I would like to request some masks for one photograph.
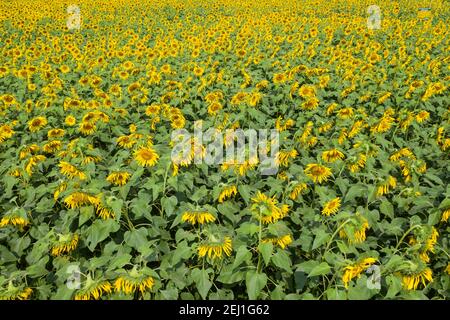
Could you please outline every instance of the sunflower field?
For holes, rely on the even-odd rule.
[[[450,299],[450,186],[450,80],[449,1],[303,0],[232,1],[228,0],[53,0],[0,0],[0,299],[277,299]],[[207,146],[201,145],[182,163],[174,162],[172,132],[181,128],[193,133],[196,122],[221,132],[231,129],[274,129],[279,134],[278,171],[274,175],[261,176],[258,160],[213,165],[193,162],[193,155],[203,154]]]

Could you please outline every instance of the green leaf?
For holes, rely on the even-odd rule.
[[[390,299],[395,297],[401,290],[402,288],[402,284],[401,280],[397,277],[393,275],[389,275],[387,276],[386,277],[386,283],[388,287],[388,290],[385,297],[386,299]]]
[[[247,293],[250,300],[254,300],[258,298],[261,294],[261,290],[266,286],[267,280],[267,275],[263,273],[258,273],[255,271],[248,271],[246,275],[246,283]]]
[[[250,192],[251,190],[249,186],[247,185],[238,185],[238,189],[239,193],[242,197],[247,205],[249,204],[250,200]]]
[[[252,255],[245,245],[243,245],[239,247],[236,252],[236,257],[233,263],[233,269],[234,269],[239,266],[242,262],[247,261],[251,259]]]
[[[367,190],[367,187],[364,185],[358,184],[351,186],[346,195],[344,202],[350,202],[356,198],[356,197],[360,197],[365,195]]]
[[[327,242],[331,236],[331,235],[322,229],[318,229],[316,233],[316,236],[313,243],[312,250],[316,249]]]
[[[308,274],[318,265],[319,265],[319,262],[314,260],[310,260],[306,261],[296,265],[297,267],[297,271],[299,271],[304,272]]]
[[[112,232],[116,232],[121,227],[117,221],[110,219],[106,220],[96,220],[91,226],[86,229],[86,243],[90,251],[94,251],[98,243],[99,243],[106,239]]]
[[[347,294],[345,290],[339,290],[336,288],[328,288],[326,291],[326,295],[328,300],[346,300],[347,298]]]
[[[392,219],[394,218],[394,208],[392,204],[388,201],[387,200],[383,200],[380,205],[380,212]]]
[[[260,252],[262,256],[266,266],[269,264],[273,251],[273,245],[271,242],[267,242],[265,243],[260,243],[258,247],[258,251]]]
[[[125,243],[134,248],[137,250],[140,250],[140,248],[147,245],[147,247],[149,242],[148,242],[147,238],[148,232],[146,228],[142,227],[140,228],[125,232],[124,237]]]
[[[168,288],[170,289],[162,290],[160,292],[164,300],[177,300],[178,298],[178,292],[177,288]]]
[[[320,275],[324,275],[329,273],[331,269],[327,262],[323,262],[313,268],[308,275],[308,277],[318,276]]]
[[[177,204],[178,204],[178,201],[176,197],[174,196],[170,196],[172,197],[165,197],[161,199],[161,205],[164,212],[169,216],[173,215]]]
[[[292,263],[290,258],[286,252],[284,251],[279,250],[277,253],[272,256],[271,261],[278,267],[285,270],[290,273],[292,273],[293,272],[291,268]]]
[[[186,260],[190,258],[192,254],[192,250],[186,241],[181,241],[183,242],[178,243],[173,255],[172,260],[172,262],[174,265],[183,260]]]
[[[80,209],[79,222],[79,226],[81,226],[90,219],[94,217],[94,208],[93,206],[90,206],[86,207],[81,207]]]
[[[207,271],[203,269],[193,269],[191,273],[192,278],[196,284],[198,290],[200,294],[203,299],[206,299],[207,296],[212,285],[212,284],[209,279],[209,276]]]
[[[119,268],[121,268],[130,262],[132,257],[130,254],[126,254],[122,253],[122,254],[117,255],[112,258],[108,265],[108,270],[113,270]]]

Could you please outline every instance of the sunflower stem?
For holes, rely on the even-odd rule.
[[[333,234],[328,242],[325,250],[324,255],[324,257],[326,253],[327,253],[330,246],[334,238],[337,234],[347,223],[351,221],[351,219],[347,219],[341,224]]]
[[[403,235],[397,244],[394,250],[397,251],[400,245],[408,234],[413,230],[418,227],[420,227],[420,225],[415,225],[411,227],[403,234]]]

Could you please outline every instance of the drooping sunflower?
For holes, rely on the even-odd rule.
[[[4,289],[0,290],[0,300],[28,300],[32,294],[33,290],[29,287],[16,287],[12,285],[11,285],[6,289]]]
[[[442,212],[442,214],[441,221],[443,222],[447,222],[450,216],[450,207],[446,209]]]
[[[405,273],[402,276],[402,281],[403,287],[407,290],[416,290],[418,286],[420,283],[425,287],[428,283],[433,281],[433,275],[432,270],[428,267],[426,267],[422,269],[423,270],[413,272]]]
[[[59,164],[61,174],[65,175],[66,176],[70,179],[72,179],[76,177],[80,179],[81,180],[86,180],[87,178],[86,174],[80,170],[76,167],[69,163],[62,160]]]
[[[152,289],[155,283],[155,279],[150,275],[145,270],[138,270],[136,267],[126,273],[122,274],[115,280],[114,284],[114,288],[115,292],[118,292],[126,294],[134,294],[135,292],[139,292],[142,294]]]
[[[344,154],[340,151],[337,149],[330,149],[332,150],[327,150],[323,152],[322,153],[322,159],[327,162],[329,162],[331,163],[344,158]]]
[[[62,234],[58,235],[59,238],[57,242],[52,246],[51,250],[51,254],[54,256],[59,256],[65,254],[67,254],[73,251],[74,251],[78,244],[79,239],[79,235],[75,233],[75,234],[70,233],[64,235]]]
[[[106,205],[100,201],[97,205],[96,203],[95,211],[98,216],[104,220],[112,218],[116,217],[115,216],[113,209]]]
[[[332,175],[331,170],[331,169],[325,166],[319,164],[313,163],[307,165],[305,170],[304,171],[307,176],[312,179],[314,183],[318,183],[321,184],[322,182],[326,182],[331,175]]]
[[[231,238],[227,236],[220,238],[216,235],[210,234],[209,239],[198,246],[197,250],[200,258],[205,257],[212,259],[221,259],[225,255],[230,257],[232,250],[232,242]]]
[[[10,225],[16,227],[17,227],[21,230],[23,230],[26,226],[30,224],[30,222],[27,217],[25,217],[21,215],[17,215],[13,213],[5,216],[0,220],[0,228]]]
[[[291,234],[287,234],[279,237],[272,237],[264,238],[261,240],[263,244],[264,243],[270,242],[274,245],[277,245],[284,249],[290,244],[293,242]]]
[[[218,202],[221,203],[225,200],[232,197],[237,194],[237,187],[236,185],[232,185],[224,188],[220,193],[218,197]]]
[[[67,196],[64,200],[64,202],[68,208],[72,209],[76,209],[85,206],[92,205],[96,206],[100,203],[100,199],[97,197],[84,192],[75,192]]]
[[[214,222],[216,219],[214,215],[209,212],[205,211],[185,211],[182,215],[181,219],[183,223],[184,222],[188,222],[193,225],[197,224],[203,224],[211,222]]]
[[[389,193],[391,189],[393,189],[396,187],[397,183],[397,182],[396,178],[392,176],[388,176],[388,178],[382,183],[377,187],[377,196],[379,197]]]
[[[98,300],[104,295],[112,293],[112,286],[109,281],[99,280],[93,280],[89,275],[83,287],[84,288],[79,289],[75,295],[73,300]]]
[[[62,145],[62,141],[58,140],[53,140],[47,143],[43,146],[43,151],[50,154],[54,153],[59,150],[61,149]]]
[[[138,164],[145,167],[150,167],[156,165],[157,162],[159,158],[159,156],[153,148],[149,147],[141,147],[134,152],[134,157]]]
[[[344,269],[344,272],[342,278],[342,283],[343,281],[345,287],[348,288],[348,285],[351,280],[356,277],[360,277],[361,273],[364,271],[377,261],[375,258],[366,258],[361,261],[355,264],[346,266]]]
[[[349,222],[350,228],[348,229],[345,227],[340,229],[339,236],[343,239],[347,239],[350,244],[356,244],[364,242],[366,238],[366,232],[370,227],[367,219],[362,216],[357,212],[352,220]]]
[[[114,172],[110,173],[106,179],[109,182],[117,186],[122,186],[126,184],[131,176],[128,172],[124,171],[120,171],[118,172]]]
[[[278,207],[278,200],[274,197],[269,197],[259,191],[258,191],[255,197],[251,199],[253,203],[251,207],[252,212],[255,214],[258,220],[265,224],[273,223],[285,217],[289,210],[289,206],[283,204],[281,207]]]
[[[43,155],[34,155],[30,157],[25,166],[25,170],[27,173],[27,174],[31,176],[33,173],[34,168],[41,162],[42,162],[47,158]]]
[[[290,193],[289,197],[293,200],[297,199],[297,198],[300,194],[306,190],[307,190],[308,187],[306,183],[300,182],[295,185]]]

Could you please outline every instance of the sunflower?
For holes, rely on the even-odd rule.
[[[299,90],[299,95],[303,98],[307,99],[308,98],[312,98],[316,96],[316,90],[314,86],[312,85],[302,85]]]
[[[208,107],[208,113],[211,115],[216,115],[218,111],[220,111],[222,109],[222,105],[218,102],[212,102]]]
[[[64,235],[60,234],[59,237],[58,242],[54,245],[52,246],[51,250],[51,254],[56,257],[61,255],[70,253],[70,252],[74,251],[78,244],[79,238],[78,234],[68,234]]]
[[[84,135],[90,135],[94,133],[95,133],[96,129],[96,125],[90,122],[86,122],[84,121],[80,123],[79,127],[79,131]]]
[[[122,171],[118,172],[114,172],[110,173],[106,179],[109,182],[117,186],[121,186],[125,185],[128,181],[131,175],[128,172]]]
[[[443,211],[441,221],[443,222],[447,222],[450,216],[450,208],[448,208]]]
[[[46,125],[47,125],[48,122],[46,118],[42,116],[41,116],[34,118],[28,122],[28,127],[31,132],[35,132],[38,131]]]
[[[286,82],[287,78],[285,74],[283,73],[276,73],[275,75],[274,73],[273,79],[273,83],[276,84],[280,84]]]
[[[0,127],[0,143],[6,140],[7,139],[11,138],[14,134],[15,133],[13,129],[12,129],[10,125],[3,125],[1,126]]]
[[[7,290],[1,290],[0,293],[0,300],[28,300],[30,297],[33,291],[31,288],[27,287],[23,288],[15,287],[11,285],[12,286],[8,286]]]
[[[186,211],[182,214],[181,221],[184,222],[188,222],[193,225],[197,224],[203,224],[211,222],[213,222],[216,220],[215,216],[208,212],[202,211]]]
[[[224,188],[220,193],[218,197],[218,201],[219,203],[223,203],[224,200],[232,197],[237,194],[237,187],[236,185],[232,185]]]
[[[331,170],[331,169],[325,166],[323,166],[319,164],[312,163],[307,165],[305,170],[304,171],[307,176],[312,179],[314,183],[319,183],[326,182],[331,175],[332,175]]]
[[[196,66],[194,69],[194,73],[197,77],[201,77],[203,75],[204,71],[205,70],[201,67]]]
[[[348,288],[348,285],[351,280],[356,277],[360,277],[361,273],[367,269],[378,260],[374,259],[376,258],[366,258],[361,261],[355,264],[346,266],[344,269],[344,273],[342,277],[342,280],[344,284],[345,288]]]
[[[419,284],[421,283],[425,287],[428,281],[428,283],[433,281],[432,272],[433,271],[429,268],[427,267],[422,270],[418,272],[404,274],[402,277],[402,281],[403,287],[407,290],[416,290]]]
[[[59,197],[59,195],[67,189],[67,183],[63,181],[61,182],[60,182],[58,186],[54,192],[53,197],[56,202]]]
[[[307,190],[308,187],[306,183],[297,183],[293,188],[291,192],[290,193],[289,197],[293,200],[297,199],[297,198],[300,194],[306,190]]]
[[[347,108],[343,108],[338,111],[337,114],[340,119],[348,119],[353,117],[354,113],[354,109],[350,107],[345,107]]]
[[[337,197],[325,203],[325,204],[322,210],[322,215],[329,216],[332,214],[335,214],[339,209],[341,205],[341,199],[338,197]]]
[[[428,119],[429,119],[430,115],[428,111],[420,111],[416,116],[416,121],[419,123],[421,123]]]
[[[283,249],[285,249],[288,245],[292,243],[292,238],[291,234],[287,234],[280,237],[273,237],[265,238],[261,239],[262,243],[266,243],[270,242],[274,245],[278,245],[279,246]]]
[[[74,116],[70,115],[66,116],[65,120],[65,124],[68,126],[74,126],[76,123],[76,118]]]
[[[0,221],[0,228],[10,225],[16,227],[17,227],[21,230],[25,229],[23,228],[30,224],[30,222],[27,217],[25,217],[13,214],[9,214],[11,215],[4,216]]]
[[[381,184],[377,187],[377,196],[379,197],[384,195],[390,192],[390,190],[395,188],[397,184],[397,181],[395,177],[391,176],[389,176],[386,181]]]
[[[160,113],[160,109],[161,109],[160,105],[155,104],[151,104],[153,105],[148,106],[145,111],[145,114],[148,116],[158,115]]]
[[[355,214],[355,219],[350,220],[351,228],[347,230],[346,228],[342,228],[339,232],[339,236],[343,239],[347,239],[350,244],[356,243],[355,244],[364,242],[366,238],[366,231],[369,227],[368,221],[358,213]]]
[[[318,99],[315,97],[310,97],[312,98],[308,98],[305,102],[304,101],[301,105],[302,108],[306,110],[315,110],[319,105],[319,99]]]
[[[159,156],[153,148],[149,147],[141,147],[135,151],[134,154],[135,159],[138,163],[140,165],[145,167],[150,166],[155,166],[159,158]]]
[[[115,216],[114,211],[110,208],[101,203],[101,201],[98,201],[100,202],[96,204],[95,211],[98,216],[104,220],[108,219],[116,217]]]
[[[25,166],[25,170],[27,173],[27,174],[31,176],[33,173],[34,167],[40,163],[38,162],[42,162],[47,159],[46,158],[46,157],[42,155],[33,155],[28,161]]]
[[[226,236],[221,240],[216,238],[215,236],[211,234],[208,241],[199,245],[197,249],[199,257],[201,258],[206,256],[211,259],[217,259],[215,258],[222,259],[223,255],[230,256],[232,251],[232,241],[230,237]]]
[[[278,200],[273,197],[269,197],[259,191],[258,191],[255,197],[251,199],[253,203],[251,207],[252,212],[257,216],[258,220],[265,224],[273,223],[281,219],[286,216],[289,209],[288,205],[283,205],[280,207],[277,206]]]
[[[118,277],[114,283],[114,291],[127,294],[133,294],[138,291],[142,294],[152,289],[155,283],[155,279],[151,276],[139,271],[134,267],[132,270]]]
[[[348,167],[351,172],[354,173],[360,171],[360,169],[364,168],[366,163],[367,158],[365,154],[361,153],[356,157],[353,157],[349,159]]]
[[[43,145],[42,150],[47,153],[54,153],[60,149],[61,149],[62,145],[62,142],[59,140],[53,140]]]
[[[83,206],[94,205],[98,205],[100,201],[97,197],[88,194],[83,192],[75,192],[67,196],[64,200],[64,202],[69,209],[74,209],[79,208]]]
[[[47,132],[47,135],[49,139],[54,138],[58,138],[64,136],[66,130],[57,128],[56,129],[52,129]]]
[[[281,165],[285,167],[289,166],[289,161],[290,159],[294,159],[296,158],[298,154],[297,150],[293,149],[289,151],[281,151],[276,154],[276,157],[275,162],[277,165]]]
[[[70,179],[72,179],[76,177],[80,179],[81,180],[86,180],[86,174],[74,166],[67,162],[61,161],[59,164],[61,174],[65,175],[66,176]]]
[[[112,293],[112,284],[108,281],[93,281],[89,276],[86,282],[85,287],[77,291],[76,296],[75,294],[74,300],[99,300],[103,295]]]
[[[450,264],[447,264],[446,269],[445,267],[445,271],[449,276],[450,274]]]
[[[426,263],[430,262],[430,258],[428,254],[434,252],[434,247],[437,242],[437,241],[439,234],[437,230],[433,227],[431,227],[431,231],[432,232],[428,233],[427,238],[421,241],[422,246],[419,252],[419,257],[422,261]],[[418,240],[416,238],[412,237],[408,242],[412,245],[418,244]]]
[[[344,154],[340,151],[337,149],[332,149],[330,150],[329,150],[322,152],[322,159],[327,162],[334,162],[341,159],[344,159]]]
[[[132,135],[127,135],[118,137],[116,140],[117,143],[120,147],[128,149],[130,149],[138,142],[134,139],[136,138],[131,134]]]

